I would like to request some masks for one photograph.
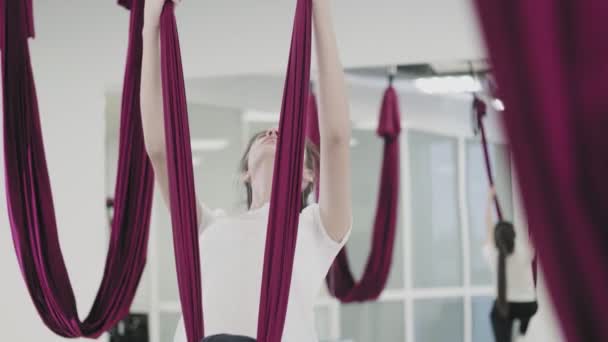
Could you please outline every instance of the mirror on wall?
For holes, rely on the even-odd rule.
[[[352,181],[353,229],[347,245],[349,263],[356,278],[363,273],[370,252],[382,165],[384,141],[376,134],[382,96],[389,84],[389,73],[396,73],[391,81],[399,100],[402,130],[399,139],[400,155],[398,219],[389,276],[380,298],[365,303],[344,304],[332,297],[324,284],[317,295],[314,313],[317,335],[321,341],[446,341],[483,342],[493,339],[489,316],[493,301],[495,276],[482,254],[482,246],[487,239],[486,214],[488,188],[480,138],[474,134],[471,124],[471,92],[483,92],[484,82],[469,74],[470,62],[443,63],[359,68],[346,71],[352,131],[350,145]],[[245,190],[239,171],[239,163],[246,145],[253,134],[277,126],[284,76],[271,74],[203,78],[188,80],[188,106],[196,190],[207,206],[238,215],[246,211]],[[149,261],[133,309],[149,314],[150,341],[172,341],[181,312],[177,287],[170,215],[157,191],[154,201]],[[512,219],[515,206],[509,149],[498,127],[499,112],[492,107],[487,120],[490,153],[495,173],[497,189],[506,217]],[[107,192],[111,195],[116,160],[118,93],[109,91],[107,95]],[[474,66],[481,71],[485,64],[477,61]]]

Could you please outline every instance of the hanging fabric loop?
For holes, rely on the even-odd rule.
[[[285,320],[294,259],[299,215],[302,204],[301,199],[301,185],[304,155],[306,118],[310,79],[312,28],[312,0],[297,0],[290,52],[280,117],[278,139],[274,165],[273,184],[270,204],[258,320],[257,340],[261,342],[277,342],[281,341]]]
[[[143,24],[143,3],[136,2],[130,17],[130,33],[122,100],[118,167],[111,235],[102,281],[90,313],[84,321],[79,320],[74,296],[59,244],[51,189],[45,157],[42,132],[27,38],[34,36],[31,0],[15,1],[4,0],[1,4],[2,56],[3,107],[6,196],[11,229],[17,259],[30,296],[43,322],[56,334],[66,337],[85,337],[96,338],[112,327],[127,314],[142,274],[146,258],[153,185],[153,173],[144,148],[139,105],[139,86],[142,48],[141,31]]]
[[[195,191],[191,144],[184,76],[183,71],[178,33],[173,1],[167,0],[164,4],[160,19],[160,56],[166,150],[169,187],[169,207],[171,216],[173,235],[173,242],[180,300],[187,338],[189,342],[199,342],[204,336],[200,263]]]
[[[399,160],[399,136],[401,131],[399,106],[397,93],[390,82],[389,86],[384,93],[377,134],[384,139],[384,152],[380,185],[373,232],[372,246],[363,275],[359,281],[355,280],[349,264],[346,247],[340,252],[329,271],[326,281],[331,294],[344,303],[353,302],[363,302],[377,299],[385,288],[391,268],[398,214],[399,180],[400,165]],[[318,141],[318,123],[309,123],[307,133],[310,140],[318,144],[323,142]],[[314,108],[315,112],[309,112],[309,122],[317,118],[316,104],[309,108]],[[310,95],[310,103],[315,103],[314,95]]]

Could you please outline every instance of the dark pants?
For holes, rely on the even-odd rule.
[[[204,338],[202,342],[255,342],[256,340],[250,337],[224,334],[219,334],[221,335],[215,335]]]
[[[536,301],[534,302],[523,302],[519,303],[509,302],[509,313],[507,317],[502,316],[497,309],[495,301],[491,314],[491,318],[492,326],[496,342],[512,342],[512,336],[513,324],[515,320],[520,320],[520,332],[523,336],[527,332],[528,326],[531,319],[538,310],[538,305]]]

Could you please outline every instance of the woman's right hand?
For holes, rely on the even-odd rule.
[[[144,25],[149,28],[152,27],[158,27],[160,22],[160,16],[165,2],[170,1],[177,5],[182,1],[180,0],[145,0],[144,13]]]

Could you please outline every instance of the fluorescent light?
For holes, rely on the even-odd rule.
[[[492,101],[492,106],[495,110],[500,111],[504,111],[505,107],[504,108],[504,103],[499,99],[497,98]]]
[[[193,151],[217,151],[225,149],[229,146],[229,141],[225,139],[193,139],[191,142],[191,147]]]
[[[446,94],[459,93],[478,92],[482,90],[482,85],[478,80],[470,76],[446,76],[442,77],[435,77],[419,78],[414,81],[414,85],[421,91],[428,94]]]

